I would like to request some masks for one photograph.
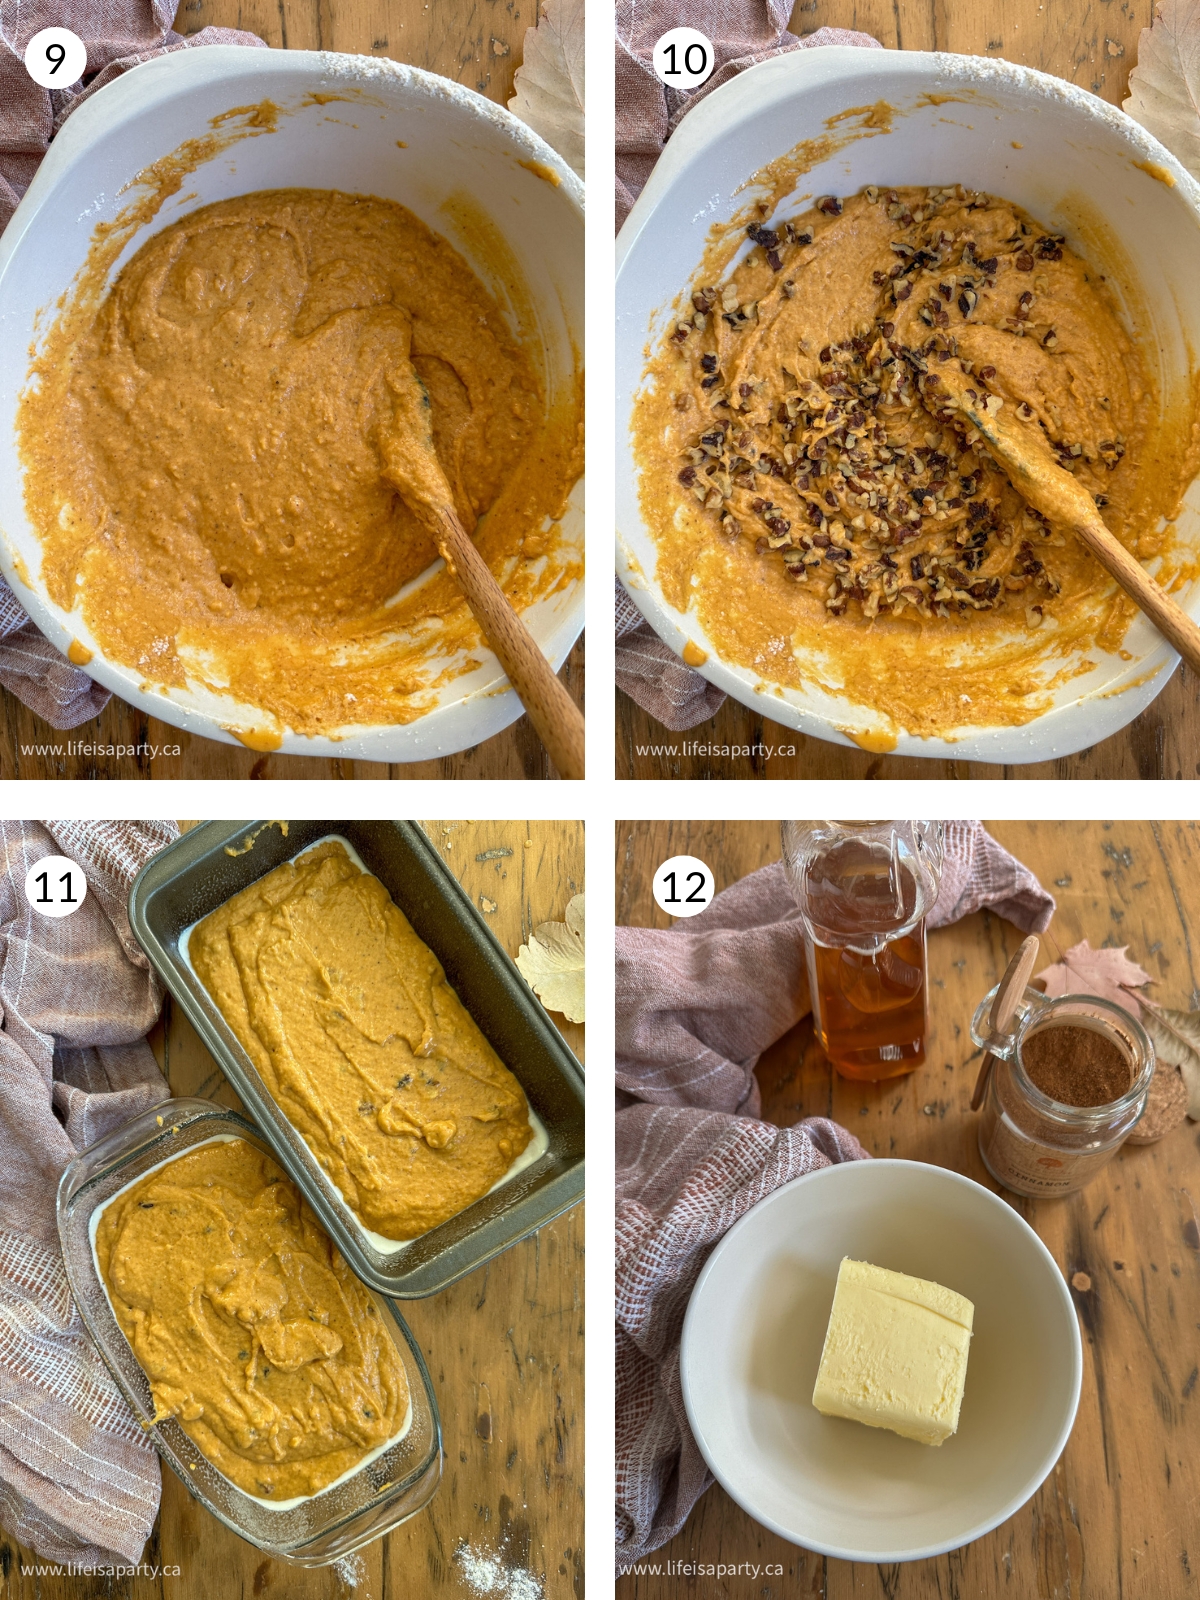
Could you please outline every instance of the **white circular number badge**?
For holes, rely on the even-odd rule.
[[[40,859],[29,868],[25,881],[25,895],[31,906],[42,915],[54,918],[66,917],[76,911],[86,898],[87,886],[83,871],[77,863],[63,856],[51,855]]]
[[[711,76],[715,65],[715,52],[711,41],[697,29],[681,26],[670,30],[660,37],[654,47],[652,57],[653,69],[658,79],[669,87],[686,90],[697,88]]]
[[[661,909],[676,918],[692,917],[703,910],[711,901],[715,892],[715,878],[709,867],[700,859],[687,855],[680,855],[669,859],[660,865],[654,876],[652,887],[655,901]]]
[[[42,30],[33,36],[25,52],[24,63],[29,74],[38,85],[48,88],[66,88],[78,82],[86,70],[87,60],[86,48],[81,38],[69,29],[61,27],[51,27]]]

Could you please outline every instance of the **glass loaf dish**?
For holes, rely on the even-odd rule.
[[[442,1469],[440,1420],[430,1378],[419,1350],[392,1301],[371,1290],[392,1335],[410,1391],[411,1417],[406,1433],[343,1480],[298,1504],[278,1509],[236,1487],[211,1464],[173,1417],[153,1424],[154,1408],[149,1381],[121,1330],[97,1270],[90,1229],[93,1216],[119,1192],[150,1169],[220,1135],[239,1137],[270,1150],[258,1130],[241,1116],[203,1099],[166,1100],[126,1123],[75,1158],[62,1175],[57,1198],[58,1226],[68,1280],[86,1329],[151,1442],[195,1498],[228,1527],[262,1551],[303,1566],[323,1566],[377,1538],[426,1506],[436,1492]]]
[[[574,1205],[583,1191],[584,1125],[582,1068],[498,941],[414,822],[290,821],[286,838],[277,822],[204,822],[153,858],[135,881],[129,898],[133,933],[262,1132],[281,1164],[300,1188],[353,1271],[376,1290],[403,1299],[433,1295]],[[331,834],[340,837],[381,881],[422,940],[433,950],[464,1006],[525,1091],[532,1113],[546,1128],[547,1146],[542,1156],[458,1213],[401,1248],[380,1249],[273,1097],[181,950],[181,939],[193,925],[251,883]]]

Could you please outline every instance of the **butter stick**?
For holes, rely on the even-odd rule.
[[[936,1283],[844,1257],[841,1263],[812,1403],[824,1415],[858,1421],[928,1445],[939,1445],[956,1432],[964,1389],[974,1310],[973,1304],[963,1296]]]

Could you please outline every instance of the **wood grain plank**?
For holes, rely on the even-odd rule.
[[[179,1577],[98,1579],[35,1576],[39,1558],[0,1531],[0,1600],[205,1600],[439,1600],[466,1593],[456,1555],[465,1543],[481,1554],[497,1553],[543,1582],[545,1595],[583,1600],[584,1371],[583,1366],[583,1205],[577,1207],[438,1296],[401,1305],[402,1315],[422,1348],[438,1396],[446,1462],[439,1492],[427,1510],[336,1568],[305,1570],[266,1557],[226,1529],[192,1498],[172,1472],[164,1470],[161,1512],[143,1559],[152,1565],[179,1564]],[[560,920],[569,897],[584,886],[583,826],[576,822],[496,822],[430,820],[421,824],[512,955],[542,921]],[[240,1103],[185,1017],[168,999],[151,1041],[176,1095],[202,1094],[236,1108]],[[582,1058],[584,1028],[553,1015],[571,1048]]]
[[[116,698],[93,722],[60,734],[0,686],[0,778],[125,779],[389,779],[404,778],[553,779],[557,776],[526,717],[487,741],[455,755],[417,763],[400,764],[260,754],[181,732]],[[438,0],[296,0],[182,0],[175,21],[176,30],[188,37],[211,25],[254,32],[273,48],[323,49],[388,57],[449,77],[504,105],[511,96],[513,76],[522,59],[525,31],[537,23],[537,0]],[[584,641],[578,641],[559,675],[577,705],[584,706]],[[119,756],[72,751],[78,743],[131,749],[139,753]]]
[[[525,30],[537,24],[537,0],[466,0],[462,5],[429,4],[422,0],[302,0],[284,5],[274,0],[184,0],[176,17],[176,30],[191,35],[208,26],[237,27],[255,33],[274,48],[321,49],[390,57],[455,80],[504,105],[512,95],[512,78],[521,60]]]
[[[1200,1347],[1200,1134],[1190,1121],[1153,1146],[1124,1148],[1082,1193],[1054,1202],[1003,1196],[1040,1234],[1067,1279],[1084,1272],[1091,1288],[1072,1288],[1085,1346],[1084,1388],[1075,1429],[1056,1470],[1028,1504],[993,1533],[946,1557],[889,1568],[826,1561],[766,1534],[716,1485],[703,1497],[683,1531],[651,1561],[782,1563],[786,1576],[765,1580],[772,1597],[802,1593],[837,1600],[859,1595],[897,1600],[1009,1595],[1057,1600],[1138,1595],[1188,1596],[1197,1593],[1191,1507],[1200,1491],[1200,1422],[1196,1411]],[[806,1115],[830,1115],[850,1128],[872,1154],[923,1160],[958,1170],[1000,1193],[979,1159],[969,1097],[980,1059],[967,1034],[971,1013],[1021,941],[1020,931],[986,911],[929,936],[931,1041],[926,1063],[906,1079],[875,1087],[836,1078],[804,1021],[764,1054],[758,1068],[766,1118],[785,1126]],[[1155,977],[1154,998],[1162,1004],[1191,1007],[1200,1002],[1200,828],[1194,823],[996,822],[988,826],[1057,895],[1058,908],[1043,947],[1044,965],[1077,940],[1125,944]],[[687,842],[712,868],[721,887],[780,855],[775,823],[708,823],[686,835],[679,824],[634,822],[617,826],[617,921],[646,926],[665,925],[649,891],[653,869]],[[676,1600],[680,1580],[642,1576],[618,1580],[618,1600]]]
[[[765,779],[949,779],[1194,778],[1200,771],[1200,683],[1181,667],[1150,706],[1119,733],[1070,757],[1029,765],[999,765],[980,762],[874,755],[799,735],[730,699],[715,718],[684,735],[671,734],[617,690],[616,773],[620,778]],[[1116,105],[1125,98],[1140,31],[1151,24],[1154,0],[995,0],[989,4],[965,4],[960,0],[797,0],[788,27],[802,37],[824,27],[855,29],[872,35],[888,48],[944,51],[1006,59],[1071,81]],[[725,757],[684,753],[685,739],[723,747],[755,747],[756,756]]]
[[[1100,0],[1096,5],[1039,0],[999,0],[986,6],[961,4],[959,0],[797,0],[788,29],[802,38],[824,26],[850,28],[872,35],[887,48],[942,51],[1001,58],[1067,79],[1117,105],[1124,99],[1140,31],[1151,24],[1154,0]]]
[[[493,931],[513,958],[541,922],[562,922],[570,898],[584,890],[583,823],[554,822],[425,822],[421,824],[456,878],[489,921]],[[553,1013],[553,1020],[577,1058],[584,1060],[584,1027]]]

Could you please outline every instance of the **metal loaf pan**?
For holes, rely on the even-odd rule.
[[[434,1295],[568,1209],[582,1196],[584,1167],[584,1089],[582,1068],[490,930],[416,823],[292,821],[285,839],[278,823],[210,821],[196,827],[149,861],[130,889],[129,912],[133,933],[286,1169],[299,1185],[352,1269],[369,1285],[399,1300]],[[375,1247],[269,1091],[180,950],[180,936],[192,925],[251,883],[330,834],[340,835],[354,848],[441,962],[448,980],[503,1062],[516,1076],[549,1136],[549,1148],[534,1164],[391,1257]],[[242,849],[251,833],[254,847]]]

